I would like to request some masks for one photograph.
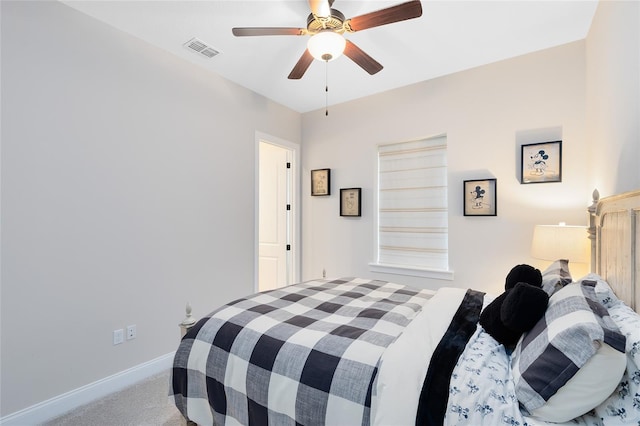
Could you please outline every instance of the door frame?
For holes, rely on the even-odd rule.
[[[255,191],[254,234],[254,291],[258,292],[259,276],[259,180],[260,143],[265,142],[288,150],[292,153],[291,179],[292,177],[290,222],[291,242],[292,247],[290,252],[291,258],[293,284],[300,281],[301,261],[301,210],[301,196],[300,151],[300,145],[262,132],[256,131],[255,136],[255,148],[254,185]]]

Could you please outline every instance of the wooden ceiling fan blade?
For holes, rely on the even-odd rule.
[[[290,73],[287,79],[300,79],[304,74],[309,67],[312,62],[314,58],[309,52],[308,50],[305,50],[300,58]]]
[[[352,31],[359,31],[370,28],[420,17],[422,14],[422,8],[420,0],[413,0],[401,4],[366,14],[351,18],[348,22]]]
[[[238,36],[259,36],[282,35],[303,35],[306,33],[306,29],[290,27],[236,27],[232,29],[233,35]]]
[[[372,75],[378,72],[383,69],[383,66],[370,56],[352,42],[346,39],[346,44],[344,52],[344,55],[348,57],[367,72]]]

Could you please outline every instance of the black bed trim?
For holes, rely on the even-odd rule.
[[[457,361],[469,340],[476,330],[477,323],[482,309],[484,293],[468,289],[449,326],[435,350],[433,354],[421,392],[416,419],[416,425],[441,426],[444,421],[448,400],[450,378]]]

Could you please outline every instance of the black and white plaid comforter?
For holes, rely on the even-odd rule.
[[[248,424],[307,425],[334,424],[362,425],[369,424],[373,385],[382,353],[402,332],[404,328],[423,307],[433,293],[391,283],[358,279],[343,279],[331,281],[312,281],[254,295],[226,305],[199,321],[184,338],[175,356],[172,380],[172,391],[176,405],[185,417],[199,424]]]

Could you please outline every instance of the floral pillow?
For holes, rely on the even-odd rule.
[[[618,326],[621,332],[626,338],[626,345],[627,365],[626,370],[618,386],[608,399],[598,406],[593,413],[594,417],[612,421],[618,424],[640,424],[640,315],[622,302],[618,302],[609,309],[610,316]]]
[[[608,309],[621,302],[614,293],[609,284],[596,273],[590,273],[579,280],[582,282],[595,282],[595,292],[598,302],[599,302]]]

